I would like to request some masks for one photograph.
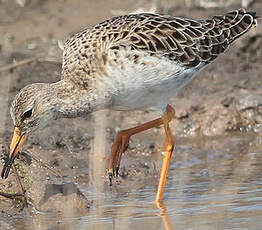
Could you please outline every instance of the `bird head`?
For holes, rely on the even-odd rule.
[[[29,133],[34,131],[39,128],[42,128],[48,125],[51,121],[55,119],[54,106],[52,98],[52,87],[50,87],[50,84],[36,83],[25,87],[16,95],[14,99],[10,110],[11,116],[13,120],[14,126],[14,131],[12,140],[10,146],[10,152],[5,162],[1,175],[2,178],[7,178],[9,174],[10,169],[14,160],[18,155],[22,148],[22,146],[26,139]]]

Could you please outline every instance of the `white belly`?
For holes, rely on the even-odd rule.
[[[165,58],[150,57],[146,57],[139,62],[143,64],[130,63],[130,62],[115,66],[110,66],[106,69],[109,77],[108,79],[101,82],[103,88],[106,87],[110,92],[112,102],[108,109],[119,110],[142,110],[150,108],[158,110],[164,111],[168,102],[169,98],[173,96],[176,92],[190,82],[203,66],[199,66],[193,69],[187,69]]]
[[[182,78],[178,78],[174,76],[173,78],[159,85],[155,84],[150,84],[141,86],[127,87],[122,90],[118,94],[113,97],[113,101],[111,109],[116,110],[143,110],[149,108],[156,110],[164,110],[167,104],[169,99],[181,88],[188,82],[189,76],[186,80]]]

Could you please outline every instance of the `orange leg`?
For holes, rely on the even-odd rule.
[[[166,135],[165,145],[164,143],[165,154],[162,165],[158,187],[157,192],[156,198],[156,202],[159,203],[162,199],[164,191],[169,168],[171,158],[174,147],[174,141],[173,136],[170,129],[169,124],[170,119],[169,119],[168,115],[170,114],[166,113],[162,116],[162,117]]]
[[[109,175],[110,185],[112,185],[112,181],[113,175],[118,175],[118,170],[120,165],[121,157],[128,145],[130,137],[135,134],[152,128],[160,126],[163,123],[165,128],[167,138],[165,142],[165,151],[168,152],[166,147],[170,146],[170,143],[174,144],[172,135],[170,130],[168,124],[173,118],[175,114],[175,110],[169,105],[167,105],[166,111],[164,115],[160,118],[153,120],[143,124],[136,127],[125,130],[119,131],[114,142],[112,146],[112,151],[109,160]],[[166,177],[168,171],[169,163],[164,160],[161,172],[161,175],[158,188],[158,193],[157,200],[162,199]],[[173,146],[168,158],[170,162],[170,160],[173,148]],[[166,173],[162,172],[166,171]]]

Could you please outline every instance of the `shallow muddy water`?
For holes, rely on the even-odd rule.
[[[94,200],[89,210],[80,214],[76,212],[65,203],[64,209],[61,213],[39,212],[34,211],[24,219],[19,218],[11,224],[18,229],[144,229],[251,229],[262,229],[261,217],[262,213],[262,178],[261,174],[262,166],[261,141],[260,137],[252,135],[220,137],[183,143],[185,141],[179,139],[170,169],[162,210],[157,208],[154,202],[157,182],[158,178],[151,175],[143,175],[149,178],[138,187],[127,186],[123,184],[115,184],[110,188],[104,183],[105,177],[97,177],[95,181],[90,180],[89,185],[78,184],[81,191],[89,200]],[[148,165],[157,160],[153,158],[146,160]],[[132,177],[128,176],[125,180],[132,182]]]

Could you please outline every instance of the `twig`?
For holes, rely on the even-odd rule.
[[[63,64],[61,62],[51,58],[39,58],[35,61],[40,62],[45,62],[57,64]]]
[[[0,192],[0,196],[2,196],[9,199],[12,199],[16,197],[24,197],[24,194],[22,193],[11,193],[13,194],[8,193]]]
[[[25,194],[26,192],[26,191],[21,181],[20,177],[14,164],[12,165],[12,169],[15,175],[17,181],[20,187],[22,193]]]
[[[28,59],[27,59],[13,63],[2,67],[0,67],[0,72],[1,72],[13,69],[23,65],[29,64],[33,62],[46,62],[60,64],[62,63],[55,60],[47,58],[30,58]]]
[[[28,64],[35,61],[37,59],[33,58],[28,58],[30,59],[26,59],[15,63],[10,64],[0,68],[0,72],[1,72],[15,68],[22,65]]]
[[[23,207],[22,205],[21,210],[23,210],[25,206],[27,209],[29,205],[28,206],[28,201],[26,200],[28,200],[26,195],[26,191],[23,185],[19,175],[16,168],[14,164],[12,165],[12,169],[15,175],[17,182],[19,185],[21,191],[23,195]]]

